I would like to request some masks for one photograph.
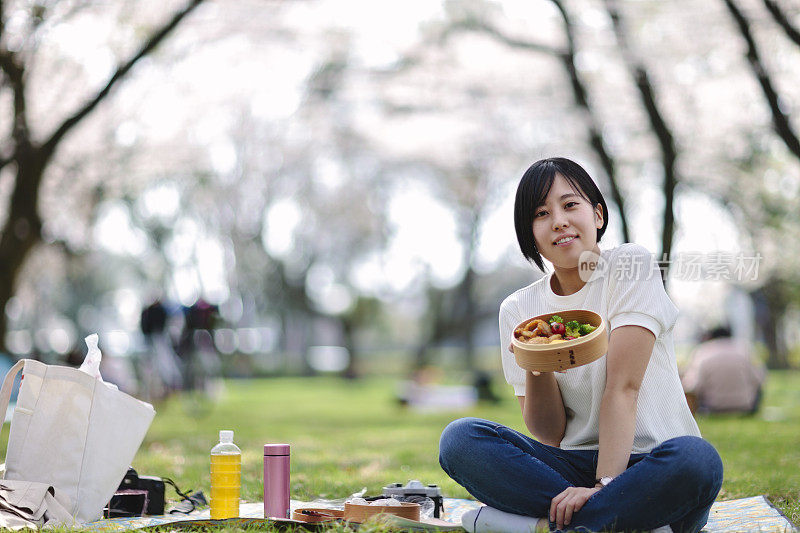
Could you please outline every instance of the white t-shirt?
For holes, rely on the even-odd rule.
[[[665,292],[658,267],[652,256],[644,247],[633,244],[624,244],[613,249],[602,251],[599,265],[591,279],[576,293],[565,296],[556,295],[551,288],[551,273],[506,298],[499,309],[502,362],[505,378],[518,396],[525,396],[525,371],[517,365],[514,356],[508,350],[515,326],[533,316],[573,309],[588,309],[600,314],[606,322],[609,332],[618,327],[628,325],[640,326],[652,331],[657,339],[639,391],[632,453],[646,453],[670,438],[687,435],[700,436],[698,427],[687,405],[675,361],[672,332],[679,312]],[[599,409],[606,382],[606,355],[589,364],[555,374],[567,414],[566,430],[560,445],[562,449],[597,449],[599,445]]]

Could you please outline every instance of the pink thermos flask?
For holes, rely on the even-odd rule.
[[[264,444],[264,517],[290,518],[290,495],[289,491],[290,469],[290,444]]]

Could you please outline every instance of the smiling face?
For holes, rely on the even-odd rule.
[[[603,227],[603,211],[601,206],[592,206],[590,201],[585,198],[579,189],[575,188],[560,174],[556,174],[550,189],[543,204],[535,208],[532,226],[536,246],[541,255],[553,264],[556,269],[578,269],[580,254],[585,251],[599,252],[597,244],[597,230]]]

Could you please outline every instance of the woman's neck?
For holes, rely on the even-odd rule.
[[[551,288],[556,295],[565,296],[573,294],[579,291],[586,283],[579,274],[579,270],[577,268],[573,269],[556,269],[551,279]]]

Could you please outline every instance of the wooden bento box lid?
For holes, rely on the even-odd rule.
[[[344,509],[344,520],[360,523],[377,514],[384,513],[395,515],[412,520],[420,521],[420,505],[417,503],[401,502],[401,506],[391,506],[369,505],[353,504],[346,501]]]

